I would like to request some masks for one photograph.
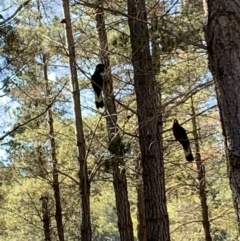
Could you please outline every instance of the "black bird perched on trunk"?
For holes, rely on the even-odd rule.
[[[175,118],[173,125],[173,133],[175,138],[182,146],[184,150],[186,160],[190,162],[194,160],[193,156],[191,152],[190,143],[185,130],[178,122]]]
[[[104,104],[103,101],[102,92],[103,82],[103,78],[101,74],[102,73],[104,72],[104,68],[105,68],[104,64],[97,64],[96,67],[94,74],[91,76],[92,84],[93,89],[95,93],[95,98],[96,108],[103,108]]]

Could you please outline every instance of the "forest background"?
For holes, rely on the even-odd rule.
[[[80,230],[81,219],[85,216],[83,205],[84,196],[79,190],[85,189],[90,198],[91,239],[100,241],[111,240],[118,241],[125,234],[118,230],[121,223],[132,222],[134,240],[144,240],[144,236],[141,232],[144,194],[141,173],[141,154],[139,142],[138,113],[136,98],[137,87],[134,83],[134,69],[132,63],[132,51],[126,1],[71,1],[69,9],[72,23],[68,22],[67,1],[38,1],[3,0],[1,5],[0,36],[1,52],[0,65],[1,94],[0,98],[1,124],[0,209],[0,240],[81,240],[87,227]],[[212,76],[209,71],[205,39],[203,29],[206,19],[202,1],[196,0],[155,1],[147,0],[146,7],[150,50],[156,83],[155,93],[159,100],[157,116],[161,117],[161,146],[163,153],[167,207],[169,218],[171,240],[238,240],[238,230],[227,173],[225,148]],[[108,108],[96,110],[90,78],[99,62],[104,62],[108,68],[106,78],[107,82],[104,92]],[[173,119],[177,119],[187,130],[195,160],[192,164],[186,162],[181,146],[175,140],[172,133]],[[131,215],[131,221],[121,218],[121,202],[127,204]],[[80,102],[78,103],[74,90],[76,76],[79,84]],[[123,183],[127,189],[120,195],[118,183]],[[83,151],[79,145],[79,140],[85,143]],[[76,114],[77,105],[81,104],[80,113]],[[72,42],[75,48],[71,48],[71,36],[72,32]],[[81,186],[85,179],[86,187]],[[65,26],[71,26],[70,32]],[[111,120],[117,116],[117,120]]]

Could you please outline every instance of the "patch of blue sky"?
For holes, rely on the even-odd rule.
[[[13,114],[12,115],[13,110],[15,107],[13,106],[16,106],[14,102],[12,102],[11,98],[5,95],[4,94],[1,90],[0,92],[0,96],[1,94],[0,101],[0,116],[1,114],[0,123],[0,137],[4,135],[7,132],[11,130],[11,126],[13,126],[16,121]],[[1,141],[0,154],[0,162],[2,162],[6,165],[7,155],[5,143],[9,141],[10,140],[9,137],[7,137]]]

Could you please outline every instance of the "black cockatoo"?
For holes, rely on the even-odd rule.
[[[95,98],[96,108],[103,108],[104,105],[103,100],[102,94],[103,82],[103,78],[101,74],[102,73],[104,72],[104,68],[105,68],[104,64],[97,64],[96,67],[94,74],[91,76],[92,86],[95,93]]]
[[[175,138],[183,147],[185,155],[186,160],[190,162],[194,160],[193,156],[191,152],[190,143],[185,130],[178,122],[175,118],[173,125],[173,133]]]

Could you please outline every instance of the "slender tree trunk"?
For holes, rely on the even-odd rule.
[[[69,60],[70,72],[70,76],[72,88],[72,93],[74,112],[75,121],[76,143],[78,151],[79,174],[80,184],[81,208],[81,240],[86,241],[91,241],[92,239],[91,223],[90,216],[90,185],[87,170],[86,152],[85,147],[85,142],[83,130],[83,124],[81,112],[80,95],[77,73],[75,51],[74,41],[72,31],[70,14],[69,9],[69,0],[62,0],[63,6],[63,18],[65,19],[66,37],[66,43],[68,52]]]
[[[215,85],[220,113],[223,132],[227,149],[227,160],[228,172],[235,210],[237,215],[237,219],[240,231],[240,93],[240,29],[239,15],[240,9],[240,0],[207,0],[208,14],[208,22],[205,31],[208,47],[209,65],[214,77]]]
[[[50,108],[49,107],[48,114],[49,134],[51,146],[52,167],[53,181],[53,189],[55,201],[55,208],[56,208],[55,212],[55,216],[59,241],[64,241],[64,231],[62,217],[61,197],[60,192],[60,188],[58,174],[58,162],[56,152],[56,146],[54,128],[54,122],[53,120],[52,109]],[[51,95],[51,91],[48,82],[48,71],[45,54],[43,54],[43,55],[44,77],[46,85],[46,90],[47,100],[50,100]],[[48,101],[47,101],[46,105],[49,105]]]
[[[45,157],[44,159],[42,151],[42,147],[40,144],[36,149],[38,157],[39,174],[40,177],[45,178],[46,178],[47,173],[46,162]]]
[[[202,222],[204,230],[205,237],[205,241],[212,241],[212,239],[210,229],[210,225],[208,207],[207,203],[206,186],[206,182],[205,167],[203,162],[201,158],[200,150],[199,137],[197,130],[196,115],[193,101],[193,97],[191,97],[192,117],[193,115],[192,121],[195,146],[196,150],[196,162],[198,174],[199,188],[199,196],[201,204],[202,216]]]
[[[96,8],[96,18],[97,28],[99,40],[100,54],[100,58],[101,62],[105,64],[106,69],[106,73],[104,76],[104,85],[103,92],[105,97],[106,115],[106,119],[109,141],[109,146],[112,140],[119,135],[119,132],[117,122],[117,115],[113,91],[111,71],[110,66],[110,62],[108,54],[108,44],[106,32],[105,27],[104,15],[103,10],[103,0],[97,0],[98,8]],[[113,180],[117,212],[118,220],[118,228],[120,235],[121,241],[132,241],[134,240],[132,219],[131,221],[130,205],[128,199],[127,179],[126,176],[123,158],[124,158],[123,154],[118,152],[119,153],[112,153],[114,156],[112,160]],[[122,165],[120,170],[119,165]]]
[[[148,29],[146,21],[147,21],[145,4],[145,0],[128,0],[128,11],[129,17],[128,21],[130,29],[130,33],[132,52],[132,59],[134,70],[134,84],[137,100],[137,109],[139,129],[141,151],[143,171],[143,179],[145,199],[147,237],[147,241],[166,241],[170,240],[169,227],[169,219],[167,211],[165,189],[164,164],[163,162],[162,145],[158,126],[159,122],[157,112],[158,114],[158,101],[156,89],[156,84],[152,62],[150,54]]]
[[[43,196],[39,199],[42,201],[42,206],[43,222],[43,226],[45,238],[44,240],[46,241],[50,241],[52,240],[51,235],[51,221],[48,205],[48,196],[42,195]]]

